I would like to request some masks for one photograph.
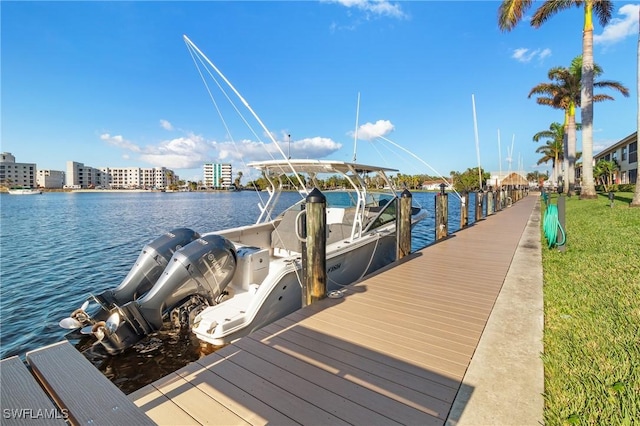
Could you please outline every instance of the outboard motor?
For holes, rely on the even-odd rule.
[[[220,296],[232,278],[236,267],[236,253],[234,245],[227,239],[219,235],[212,234],[203,236],[175,252],[168,265],[152,289],[141,298],[112,309],[105,327],[97,328],[94,333],[110,354],[117,354],[133,345],[148,334],[160,330],[163,325],[163,318],[172,312],[184,310],[187,317],[194,317],[197,312],[190,312],[216,303],[216,298]]]
[[[200,237],[199,233],[187,228],[179,228],[166,233],[144,246],[134,265],[120,285],[113,289],[109,289],[98,295],[90,297],[100,305],[100,309],[90,315],[85,311],[89,306],[88,300],[81,307],[73,312],[70,317],[59,322],[62,328],[74,329],[106,320],[115,305],[122,305],[139,297],[151,289],[165,269],[174,252]]]
[[[200,237],[199,233],[187,228],[177,228],[156,239],[144,247],[131,270],[120,285],[114,289],[106,291],[96,297],[109,306],[116,305],[122,305],[139,297],[151,289],[167,266],[169,261],[175,252]]]

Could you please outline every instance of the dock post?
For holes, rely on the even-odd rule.
[[[315,187],[306,198],[306,237],[305,258],[303,262],[303,298],[302,302],[303,306],[309,305],[315,301],[322,299],[326,296],[327,273],[326,272],[326,197]]]
[[[460,229],[465,229],[468,225],[469,203],[469,195],[467,191],[465,191],[461,194],[460,219]]]
[[[476,222],[482,220],[483,214],[483,192],[481,188],[476,194],[476,198],[475,219]]]
[[[501,188],[497,188],[497,189],[494,194],[495,194],[495,211],[497,212],[503,209],[502,208],[501,202],[502,204],[501,195]]]
[[[490,187],[489,190],[486,195],[487,195],[487,216],[488,216],[494,213],[494,193]]]
[[[448,195],[445,191],[446,186],[444,183],[440,185],[441,190],[440,193],[435,196],[436,215],[435,232],[435,237],[436,241],[446,238],[448,235]]]
[[[404,189],[399,198],[399,206],[397,218],[397,260],[398,260],[410,254],[411,250],[411,220],[412,198],[411,192],[406,189]]]

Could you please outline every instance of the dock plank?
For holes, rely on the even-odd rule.
[[[298,423],[305,424],[311,419],[320,424],[344,425],[348,423],[319,407],[308,402],[297,395],[297,389],[285,389],[275,385],[262,377],[253,369],[248,369],[231,361],[239,351],[237,349],[231,353],[227,352],[224,357],[216,352],[196,362],[197,363],[252,395]]]
[[[236,416],[229,419],[230,424],[364,424],[444,424],[450,415],[452,405],[502,287],[518,243],[537,199],[529,196],[513,206],[371,275],[361,282],[346,288],[342,298],[321,300],[263,328],[191,364],[165,379],[148,386],[172,401],[161,400],[163,406],[190,411],[185,403],[179,404],[187,396],[204,404],[212,400],[212,407],[224,406]],[[196,418],[203,421],[207,415],[202,411]]]
[[[32,425],[36,423],[44,425],[66,425],[64,412],[59,409],[51,400],[38,383],[22,360],[17,355],[0,361],[0,406],[2,413],[2,424],[19,426],[26,425]]]
[[[157,424],[168,425],[196,425],[201,423],[198,422],[178,405],[165,395],[152,386],[146,386],[129,394],[128,398],[134,402],[141,409]]]
[[[334,374],[365,378],[367,383],[375,383],[381,379],[400,384],[423,394],[434,396],[445,402],[452,402],[456,393],[455,388],[409,373],[404,370],[396,368],[392,362],[386,363],[364,356],[361,352],[355,353],[314,338],[300,332],[300,328],[291,328],[285,333],[268,333],[258,329],[251,337],[282,352],[286,353],[312,365]]]
[[[62,408],[68,410],[69,421],[74,424],[88,424],[103,425],[114,424],[141,425],[151,425],[156,424],[79,352],[67,341],[62,341],[27,353],[26,358],[34,374],[56,403]]]
[[[246,351],[283,368],[344,398],[349,399],[364,408],[363,417],[354,419],[353,424],[393,424],[397,422],[404,424],[417,422],[428,423],[428,416],[445,418],[449,404],[428,394],[416,391],[394,380],[386,379],[348,365],[319,353],[310,351],[296,352],[301,349],[281,339],[277,345],[264,345],[262,341],[250,337],[239,341],[238,346]],[[392,416],[388,413],[400,413]],[[410,407],[416,410],[407,409]]]

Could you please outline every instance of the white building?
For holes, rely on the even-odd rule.
[[[8,187],[15,186],[22,186],[35,188],[38,186],[37,181],[37,169],[35,163],[16,163],[15,158],[11,153],[4,152],[0,154],[0,183]]]
[[[88,167],[81,163],[69,161],[67,167],[66,187],[73,188],[94,188],[99,187],[107,189],[165,189],[173,184],[177,184],[179,177],[171,170],[164,167],[145,168],[135,167],[126,167],[118,168],[106,167],[98,168]]]
[[[179,178],[173,171],[164,167],[145,168],[133,167],[127,167],[125,168],[102,168],[101,171],[108,177],[108,181],[103,186],[113,189],[165,189],[174,184],[177,184]]]
[[[633,133],[593,156],[594,166],[599,160],[612,161],[617,163],[619,169],[615,173],[615,183],[620,184],[632,184],[636,183],[638,172],[638,148],[637,131]]]
[[[203,181],[203,185],[207,188],[222,188],[227,189],[232,186],[232,168],[231,164],[209,163],[205,163],[203,167],[204,176]]]
[[[65,178],[65,187],[77,189],[85,188],[93,188],[97,186],[103,186],[107,180],[107,178],[101,170],[91,167],[86,166],[82,163],[71,161],[67,161],[67,166]]]
[[[37,182],[38,186],[43,188],[60,189],[64,187],[65,183],[65,174],[63,171],[51,170],[37,170]]]

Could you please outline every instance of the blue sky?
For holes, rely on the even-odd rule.
[[[174,2],[1,2],[1,151],[14,153],[18,162],[35,162],[39,169],[64,170],[69,159],[94,167],[164,166],[173,169],[182,179],[199,180],[204,162],[232,162],[237,172],[247,161],[268,158],[271,142],[260,130],[255,135],[235,127],[237,121],[227,121],[232,139],[220,120],[183,39],[186,34],[225,75],[249,103],[284,150],[296,157],[352,160],[357,99],[360,92],[358,161],[397,168],[408,174],[460,171],[478,165],[471,96],[475,99],[481,166],[491,171],[523,168],[547,172],[552,165],[538,167],[532,135],[563,119],[562,113],[527,99],[531,87],[546,80],[549,68],[568,65],[581,51],[583,18],[581,8],[559,13],[537,30],[523,21],[510,33],[502,33],[497,26],[498,1],[386,1],[344,0],[338,1]],[[637,89],[638,3],[616,2],[612,21],[606,29],[596,23],[594,59],[604,70],[602,78],[623,82],[631,91],[629,99],[613,92],[616,101],[596,104],[594,123],[595,152],[636,131]],[[399,155],[395,143],[414,155]],[[506,157],[514,142],[511,165]]]

